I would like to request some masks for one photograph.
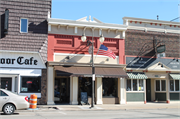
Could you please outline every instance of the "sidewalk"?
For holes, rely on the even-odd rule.
[[[94,108],[93,109],[89,108],[92,106],[90,105],[82,105],[84,106],[78,105],[37,105],[38,110],[24,110],[27,111],[53,111],[57,110],[66,111],[80,111],[97,110],[110,110],[108,111],[113,110],[133,110],[137,109],[135,110],[142,109],[172,109],[172,108],[176,109],[180,109],[180,103],[178,102],[173,102],[169,104],[165,103],[149,103],[145,104],[141,103],[129,103],[124,105],[116,104],[108,104],[98,105],[94,105]]]

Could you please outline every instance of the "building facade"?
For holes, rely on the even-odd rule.
[[[126,32],[125,45],[126,65],[127,63],[126,69],[127,75],[130,77],[126,81],[126,99],[127,103],[130,102],[135,102],[139,101],[143,102],[150,101],[161,102],[180,101],[180,68],[179,59],[180,51],[179,53],[180,43],[180,22],[172,22],[156,20],[127,17],[123,17],[124,25],[128,25]]]
[[[93,38],[94,42],[94,55],[95,79],[94,84],[95,82],[94,94],[95,92],[95,100],[94,98],[96,104],[125,104],[125,92],[124,87],[125,79],[127,76],[123,69],[125,66],[125,41],[124,39],[125,35],[126,25],[110,24],[104,23],[99,20],[95,18],[87,20],[87,16],[78,20],[68,20],[48,18],[48,52],[47,75],[47,104],[60,104],[64,103],[69,104],[82,104],[82,95],[85,94],[87,98],[87,102],[91,104],[92,88],[92,64],[91,59],[92,45],[91,45]],[[110,58],[106,56],[97,55],[98,50],[101,44],[99,40],[102,33],[105,38],[105,40],[102,44],[109,48],[115,53],[117,59]],[[81,39],[82,35],[86,35],[87,39],[84,43]]]
[[[29,1],[21,0],[0,0],[0,17],[1,17],[0,21],[1,25],[0,44],[0,87],[10,90],[17,93],[21,95],[25,95],[29,96],[35,93],[38,97],[38,104],[46,104],[46,68],[45,64],[47,60],[47,51],[48,29],[47,18],[51,11],[51,0],[27,0]]]

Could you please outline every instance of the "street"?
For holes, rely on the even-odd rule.
[[[158,118],[165,119],[180,119],[180,110],[178,109],[144,109],[146,110],[141,109],[139,110],[135,109],[131,110],[131,109],[129,110],[112,110],[110,111],[96,110],[72,111],[63,111],[59,110],[51,111],[39,111],[31,112],[25,111],[15,112],[15,114],[11,115],[3,115],[3,113],[0,113],[0,119],[85,119],[108,119],[142,119],[147,118],[152,119],[160,119]]]

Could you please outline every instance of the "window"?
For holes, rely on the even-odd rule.
[[[41,91],[41,77],[27,77],[23,76],[22,78],[21,76],[21,93],[40,93]]]
[[[156,91],[166,91],[166,80],[157,80],[155,81],[156,83]]]
[[[156,80],[156,91],[160,91],[160,80]]]
[[[166,91],[166,84],[165,80],[162,80],[161,83],[161,89],[162,87],[161,91]]]
[[[170,80],[170,91],[174,91],[174,80]]]
[[[8,96],[6,93],[0,90],[0,96]]]
[[[179,91],[179,80],[175,80],[175,91]]]
[[[180,81],[178,80],[170,80],[170,91],[180,91],[179,88],[180,90]]]
[[[102,79],[103,85],[103,97],[117,97],[117,88],[118,84],[117,86],[118,82],[118,79],[116,78],[104,78]]]
[[[127,79],[127,82],[126,87],[127,85],[126,90],[129,91],[144,91],[144,80],[142,79]]]
[[[131,91],[131,79],[127,79],[127,91]]]
[[[135,78],[133,81],[133,91],[137,91],[137,80]]]
[[[20,23],[20,32],[23,33],[28,33],[28,19],[25,18],[21,18]]]
[[[141,80],[143,79],[139,80],[139,91],[144,91],[143,80]]]

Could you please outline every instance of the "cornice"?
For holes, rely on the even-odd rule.
[[[140,18],[126,17],[121,18],[124,20],[133,21],[140,21],[146,23],[155,23],[167,25],[180,25],[180,22],[174,22],[168,21],[158,20],[148,19]]]
[[[47,20],[49,25],[66,25],[74,27],[92,27],[102,29],[111,29],[123,31],[127,30],[127,26],[125,25],[116,24],[102,23],[85,22],[80,21],[68,20],[60,19],[48,18],[48,20]]]

